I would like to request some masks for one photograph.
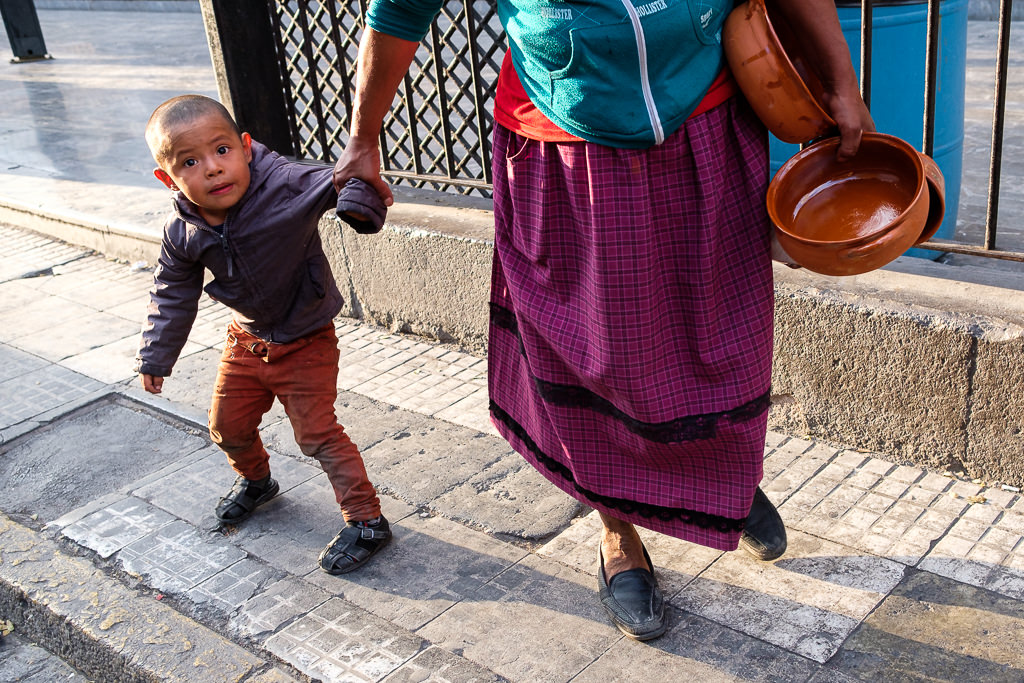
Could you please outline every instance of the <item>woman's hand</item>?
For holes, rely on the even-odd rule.
[[[859,85],[833,0],[768,0],[770,14],[775,11],[781,12],[795,35],[800,36],[806,57],[813,66],[824,89],[822,105],[836,123],[840,133],[840,143],[836,158],[842,162],[854,156],[859,147],[862,133],[876,130],[873,121],[859,91]]]
[[[393,195],[389,186],[380,176],[380,153],[376,138],[369,141],[353,137],[349,141],[336,163],[333,173],[333,180],[336,190],[340,192],[349,179],[358,178],[367,182],[376,190],[386,206],[393,205]]]
[[[850,88],[849,84],[838,92],[825,92],[822,104],[836,123],[840,134],[840,143],[837,153],[837,160],[846,161],[855,155],[859,147],[863,133],[875,131],[875,127],[872,117],[857,88]]]

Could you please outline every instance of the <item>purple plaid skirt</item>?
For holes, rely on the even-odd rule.
[[[589,143],[538,143],[496,126],[494,138],[494,206],[496,229],[491,301],[489,372],[492,421],[513,447],[554,484],[587,505],[619,519],[723,551],[735,549],[762,473],[772,359],[773,287],[770,253],[770,226],[764,203],[767,181],[767,136],[742,99],[735,98],[690,120],[661,146],[643,150],[618,149]]]

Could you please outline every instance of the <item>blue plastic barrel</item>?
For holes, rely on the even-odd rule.
[[[927,3],[877,0],[873,6],[872,56],[870,109],[878,131],[901,137],[919,150],[923,150],[926,69]],[[935,237],[945,239],[953,238],[956,225],[962,172],[968,0],[941,0],[940,7],[933,157],[944,175],[946,186],[946,211],[944,220]],[[850,48],[853,64],[860,75],[860,37],[861,11],[859,2],[837,0],[837,9],[844,35]],[[770,142],[771,175],[799,149],[798,145],[784,143],[772,136]],[[936,258],[939,254],[930,250],[910,249],[907,255]]]

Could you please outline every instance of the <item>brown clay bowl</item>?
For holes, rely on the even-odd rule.
[[[782,17],[769,18],[764,0],[748,0],[732,11],[724,23],[722,37],[725,54],[734,78],[755,112],[771,133],[784,142],[793,143],[807,142],[833,131],[835,123],[819,104],[823,89],[808,61],[803,55],[800,46]]]
[[[841,163],[835,159],[839,138],[830,138],[806,147],[785,163],[770,183],[767,195],[768,212],[777,229],[776,234],[780,244],[793,260],[812,271],[828,275],[856,275],[876,269],[892,261],[920,239],[929,224],[931,200],[923,155],[898,137],[877,133],[864,133],[859,151],[853,159]]]
[[[945,206],[945,188],[944,177],[935,161],[929,156],[921,154],[929,190],[929,214],[924,229],[914,244],[920,244],[927,241],[934,236],[943,222]]]

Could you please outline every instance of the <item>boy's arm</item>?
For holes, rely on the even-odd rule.
[[[136,360],[136,371],[141,374],[144,387],[152,393],[159,393],[163,378],[171,374],[172,368],[184,346],[198,310],[198,302],[202,292],[204,270],[200,263],[188,259],[170,244],[165,236],[154,278],[154,285],[151,291],[146,320],[143,326],[139,350]]]

